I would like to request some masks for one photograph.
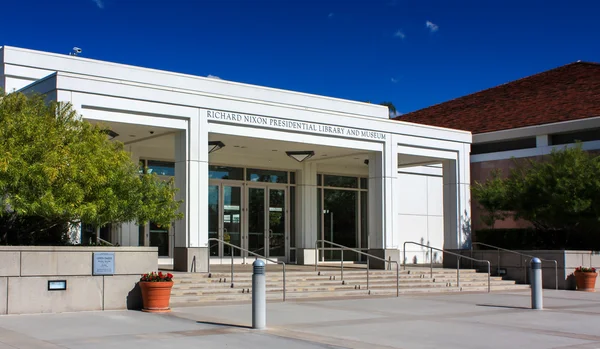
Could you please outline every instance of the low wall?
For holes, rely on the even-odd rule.
[[[541,259],[557,261],[558,281],[558,289],[575,290],[575,281],[572,274],[576,268],[580,266],[600,268],[600,252],[563,250],[521,250],[516,252],[531,255]],[[530,258],[525,257],[511,252],[492,250],[453,250],[453,252],[466,256],[484,260],[489,260],[490,262],[493,275],[501,275],[508,279],[513,280],[524,284],[529,283],[529,278],[530,274],[529,267]],[[556,279],[555,266],[554,262],[542,261],[543,287],[552,289],[556,287]],[[456,268],[457,258],[448,254],[444,256],[444,267],[452,268]],[[477,263],[473,263],[467,260],[461,260],[461,267],[469,267],[482,269],[487,268],[487,264]],[[600,278],[597,278],[596,288],[600,288]]]
[[[154,247],[78,247],[62,246],[58,247],[32,246],[0,246],[0,314],[46,313],[80,311],[128,309],[141,308],[141,294],[137,284],[141,274],[158,270],[158,249]],[[114,271],[109,272],[113,275],[93,275],[93,255],[100,252],[114,252]],[[62,281],[66,281],[66,290],[49,290],[49,281]]]

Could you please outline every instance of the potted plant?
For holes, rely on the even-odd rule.
[[[595,292],[596,279],[598,275],[595,268],[591,267],[583,267],[581,266],[576,269],[574,273],[576,281],[577,289],[581,291]]]
[[[171,289],[173,285],[173,277],[172,273],[152,272],[141,275],[139,284],[142,292],[143,307],[142,311],[149,312],[169,312],[170,310],[169,306]]]

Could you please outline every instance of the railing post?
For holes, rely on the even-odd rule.
[[[433,278],[433,248],[430,248],[430,278]]]
[[[210,277],[210,248],[211,250],[210,241],[211,241],[209,238],[208,242],[208,246],[207,261],[207,271]]]
[[[491,291],[491,263],[488,261],[487,260],[488,266],[488,293],[492,292]]]
[[[404,242],[403,247],[403,270],[406,270],[406,242]]]
[[[397,279],[397,297],[399,297],[399,265],[396,261],[396,265]]]
[[[231,255],[231,288],[234,288],[234,265],[233,252],[233,248],[230,249]]]
[[[318,253],[319,255],[318,242],[319,242],[318,239],[315,243],[315,272],[318,272]]]
[[[460,256],[457,256],[457,286],[460,290]]]
[[[344,249],[342,246],[341,251],[341,274],[342,284],[344,284],[344,274],[343,276],[344,268],[344,264],[343,266],[344,260]]]
[[[557,262],[558,261],[554,260],[555,268],[555,289],[558,290],[558,271]]]
[[[368,291],[370,287],[369,282],[369,276],[370,260],[368,255],[367,257],[367,289]]]

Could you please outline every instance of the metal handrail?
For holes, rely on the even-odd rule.
[[[343,256],[344,250],[352,251],[361,255],[367,256],[367,289],[368,291],[370,286],[369,281],[369,272],[370,268],[369,257],[378,260],[391,264],[396,264],[396,274],[397,280],[396,284],[397,290],[397,297],[399,297],[399,264],[397,261],[387,260],[383,258],[370,254],[361,251],[357,249],[352,248],[339,244],[326,240],[317,240],[315,243],[315,271],[319,272],[318,271],[319,243],[323,244],[321,250],[325,251],[325,243],[338,247],[341,252],[341,278],[342,284],[346,284],[343,277],[343,273],[344,269],[343,266],[344,260]],[[331,248],[327,248],[327,250],[334,250]]]
[[[544,262],[553,262],[555,267],[555,289],[558,290],[558,265],[557,260],[546,259],[523,253],[515,251],[488,244],[479,242],[471,242],[471,257],[473,252],[473,245],[479,245],[489,247],[498,250],[498,268],[500,268],[500,251],[503,251],[519,255],[530,258],[537,258]],[[524,264],[524,282],[527,283],[527,259],[525,259]]]
[[[283,301],[286,302],[286,266],[285,262],[280,261],[268,258],[238,246],[216,238],[209,238],[208,241],[214,241],[222,243],[231,247],[250,254],[258,258],[260,258],[270,262],[278,264],[282,264],[283,268],[282,270],[283,274]],[[234,286],[234,257],[232,252],[231,255],[231,288],[235,287]],[[209,274],[210,272],[210,252],[208,255],[208,261],[207,268]]]
[[[115,245],[110,242],[99,237],[96,237],[96,243],[100,242],[109,246],[113,246]]]
[[[460,254],[429,246],[424,244],[419,243],[410,241],[406,241],[403,245],[403,267],[406,271],[406,244],[412,244],[431,249],[430,256],[430,277],[433,277],[433,258],[431,258],[434,250],[444,253],[452,255],[457,256],[457,286],[460,290],[460,259],[463,258],[477,262],[484,262],[488,264],[488,293],[491,292],[491,263],[487,260],[480,260],[470,257],[464,256]]]

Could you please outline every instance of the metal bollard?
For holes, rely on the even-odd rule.
[[[530,263],[531,267],[531,299],[532,309],[543,309],[542,278],[542,264],[540,258],[532,258]]]
[[[253,264],[252,287],[252,329],[264,329],[266,326],[266,301],[265,268],[265,263],[261,260],[256,259]]]

